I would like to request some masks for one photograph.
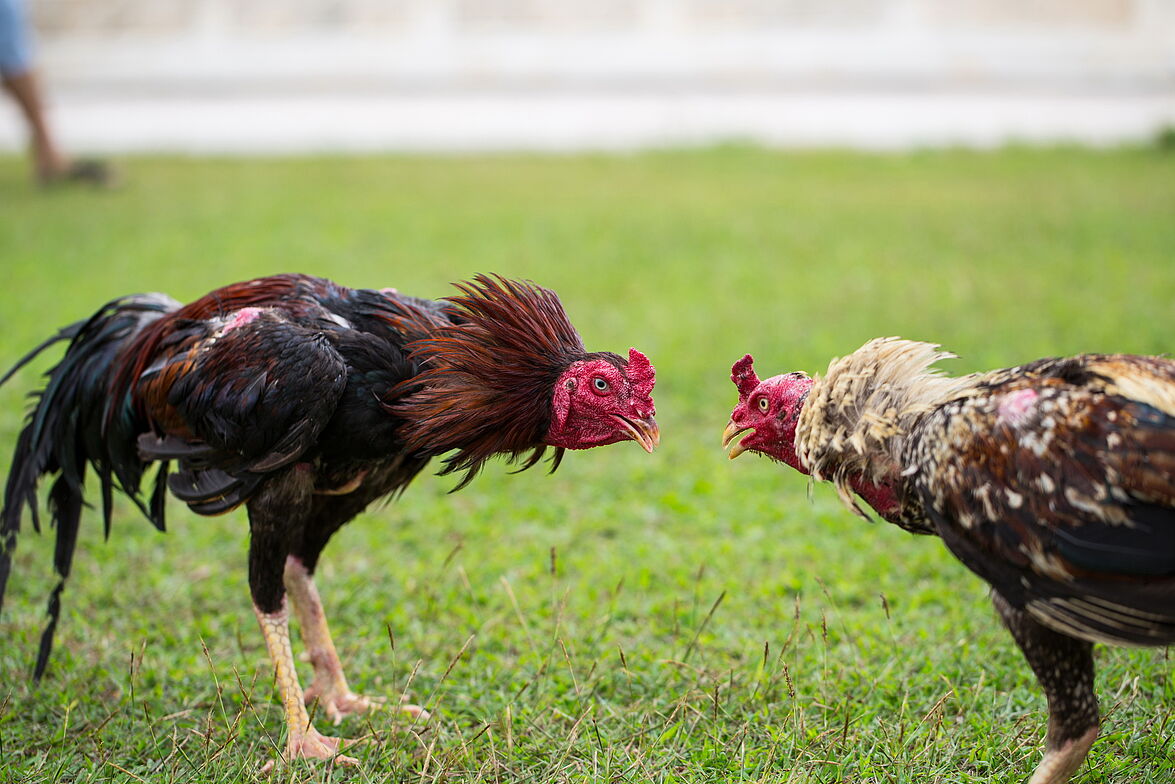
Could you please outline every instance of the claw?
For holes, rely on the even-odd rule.
[[[431,717],[430,712],[423,707],[408,703],[402,701],[397,709],[408,714],[413,718],[422,722],[427,722]]]
[[[292,737],[288,740],[286,750],[282,757],[283,761],[288,762],[298,759],[318,759],[325,760],[332,764],[347,766],[355,766],[359,764],[358,759],[339,753],[346,744],[355,742],[346,739],[321,735],[315,728],[311,727],[299,737]],[[277,759],[270,759],[259,771],[259,775],[268,775],[276,766]]]
[[[386,705],[389,701],[383,697],[372,697],[359,695],[349,691],[343,692],[331,692],[317,687],[318,680],[305,690],[304,699],[308,706],[316,702],[318,711],[337,726],[349,715],[363,712]],[[423,721],[429,721],[430,713],[422,707],[402,701],[394,708],[400,712],[407,713],[411,718]]]
[[[349,691],[337,694],[326,694],[320,695],[313,689],[313,685],[305,692],[305,701],[307,705],[317,702],[319,711],[337,726],[345,717],[354,713],[365,712],[373,707],[381,705],[387,701],[383,698],[362,696]]]

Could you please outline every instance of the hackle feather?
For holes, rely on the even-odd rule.
[[[603,357],[619,365],[623,361],[613,354],[588,354],[555,293],[532,283],[479,275],[471,283],[457,284],[463,294],[446,298],[452,312],[452,322],[410,306],[402,307],[403,315],[395,324],[413,339],[404,348],[423,368],[419,375],[393,390],[386,409],[406,421],[400,432],[410,450],[434,454],[454,450],[441,473],[466,472],[456,489],[466,486],[490,457],[505,453],[509,461],[523,460],[522,470],[536,464],[546,451],[543,441],[550,423],[552,391],[559,376],[572,362]],[[557,465],[562,449],[557,449],[553,465]]]
[[[955,356],[933,344],[890,337],[870,340],[852,354],[832,360],[824,377],[817,376],[800,413],[796,433],[796,454],[815,480],[832,480],[843,503],[856,513],[865,516],[855,500],[849,478],[857,476],[878,484],[897,474],[904,438],[921,415],[974,384],[976,376],[950,377],[933,367],[938,361]]]

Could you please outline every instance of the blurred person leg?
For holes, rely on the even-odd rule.
[[[100,161],[73,161],[59,149],[48,124],[43,97],[32,63],[30,39],[31,35],[24,8],[24,0],[0,0],[0,82],[15,101],[28,126],[36,178],[43,184],[66,182],[84,182],[99,185],[109,184],[111,177],[110,169]]]

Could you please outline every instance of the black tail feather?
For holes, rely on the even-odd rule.
[[[79,321],[60,329],[57,334],[47,339],[29,352],[4,374],[0,379],[0,387],[5,383],[21,369],[46,349],[58,342],[66,340],[73,340],[81,328],[89,321]]]
[[[67,578],[71,569],[74,549],[76,545],[83,502],[82,494],[62,476],[55,481],[50,492],[50,508],[56,523],[56,544],[54,554],[54,568],[63,580]]]
[[[68,481],[64,474],[55,481],[50,493],[50,509],[56,524],[57,535],[54,557],[54,567],[60,578],[50,597],[47,608],[49,619],[40,641],[38,655],[33,674],[34,681],[40,680],[46,668],[60,614],[61,604],[60,597],[70,572],[78,535],[83,500],[78,488]]]
[[[41,636],[37,658],[32,676],[34,681],[39,681],[43,675],[51,652],[54,635],[60,614],[61,603],[60,596],[64,588],[65,579],[61,578],[51,593],[47,608],[49,620]]]
[[[157,471],[154,490],[152,494],[149,519],[160,532],[166,532],[165,509],[169,463],[165,461],[160,463]]]
[[[2,530],[0,530],[0,606],[2,606],[3,598],[11,571],[12,559],[12,553],[15,548],[18,529],[10,524],[9,518],[6,514],[2,522]],[[19,526],[19,514],[16,521]]]
[[[110,465],[104,465],[99,468],[99,472],[101,481],[103,525],[104,540],[109,540],[112,527],[113,499],[113,488],[112,471]]]
[[[56,530],[54,566],[60,580],[48,600],[49,621],[42,638],[33,678],[39,678],[45,670],[61,608],[61,596],[72,565],[84,502],[84,483],[87,463],[93,466],[100,483],[105,535],[110,533],[114,483],[137,503],[151,522],[162,530],[166,465],[162,464],[148,508],[138,496],[145,465],[136,452],[135,437],[144,429],[127,400],[111,401],[109,392],[112,377],[121,363],[127,362],[126,347],[144,326],[179,307],[179,303],[162,295],[148,293],[111,301],[88,320],[68,325],[22,358],[0,380],[1,385],[48,347],[68,339],[69,346],[61,360],[48,372],[45,387],[33,396],[36,401],[17,440],[0,515],[0,608],[3,600],[24,509],[28,507],[34,528],[40,531],[37,486],[42,476],[57,475],[47,499],[50,519]]]

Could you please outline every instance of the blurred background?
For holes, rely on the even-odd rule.
[[[1175,120],[1175,3],[1170,0],[106,0],[28,0],[53,121],[65,147],[96,152],[155,151],[279,153],[312,151],[602,149],[703,144],[734,139],[784,146],[848,146],[877,149],[932,145],[993,146],[1011,141],[1107,144],[1144,140]],[[0,103],[0,151],[23,150],[26,134],[11,102]]]
[[[832,491],[749,455],[732,464],[718,444],[736,398],[730,364],[749,351],[761,376],[799,369],[817,373],[870,338],[891,334],[940,343],[961,356],[945,368],[955,374],[1087,351],[1171,354],[1175,311],[1175,0],[28,0],[51,124],[67,154],[104,159],[121,175],[118,188],[35,186],[24,126],[12,101],[0,100],[0,372],[54,332],[121,294],[160,290],[187,302],[227,283],[280,272],[307,272],[348,284],[439,298],[478,272],[532,279],[557,291],[588,348],[623,352],[635,345],[654,360],[663,443],[652,457],[631,443],[568,457],[554,476],[493,464],[465,491],[426,471],[395,504],[376,506],[337,536],[319,573],[353,684],[394,701],[407,682],[443,723],[423,762],[382,713],[356,781],[709,781],[870,782],[1027,780],[1044,730],[1043,700],[987,602],[987,588],[933,542],[851,517]],[[25,686],[51,588],[52,536],[22,535],[0,626],[0,781],[251,781],[285,726],[268,692],[272,672],[247,599],[244,514],[202,519],[174,500],[163,538],[120,496],[109,543],[95,511],[87,511],[50,676],[36,690]],[[1099,662],[1108,723],[1086,783],[1174,780],[1169,740],[1175,691],[1167,650],[1105,651]],[[51,350],[0,387],[0,476],[5,475],[39,374],[60,356]]]

